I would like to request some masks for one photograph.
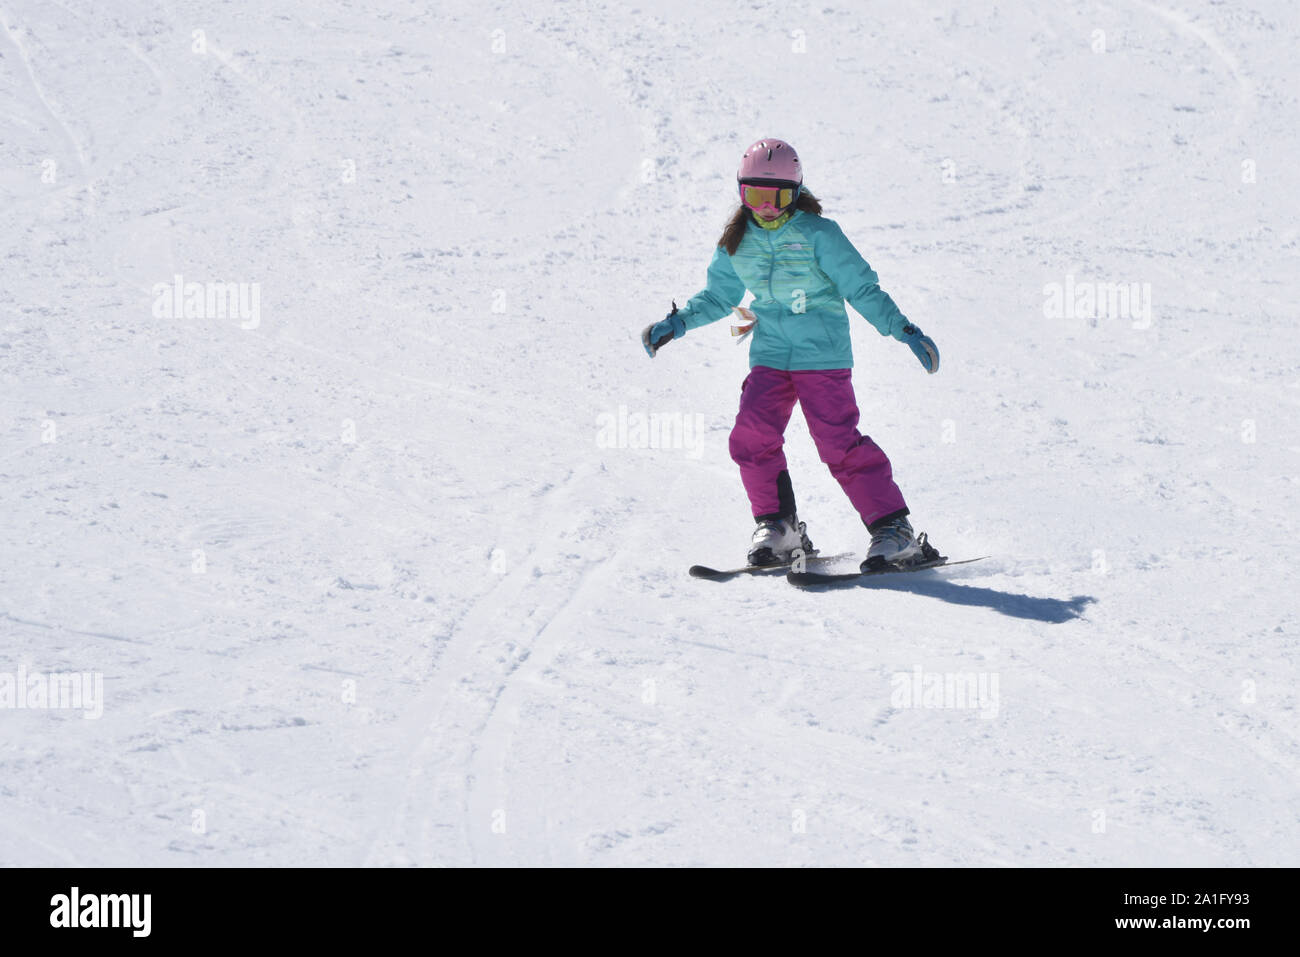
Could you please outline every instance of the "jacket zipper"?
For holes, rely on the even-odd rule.
[[[775,301],[772,285],[775,261],[775,255],[774,230],[766,230],[769,248],[769,268],[767,284],[768,284],[769,300]],[[785,322],[780,323],[783,336],[787,338],[787,356],[785,365],[789,366],[792,356],[792,350],[788,345],[788,339],[785,335]],[[782,311],[778,308],[774,315],[783,317]]]
[[[769,249],[769,265],[767,281],[768,291],[768,298],[772,299],[772,290],[771,286],[772,276],[772,266],[771,245],[769,236],[764,235],[764,239],[768,239]]]

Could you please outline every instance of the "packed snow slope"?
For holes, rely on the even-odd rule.
[[[0,864],[189,865],[1275,865],[1300,863],[1300,732],[1296,711],[1300,413],[1297,8],[1284,0],[1069,3],[500,3],[12,1],[0,3],[0,495],[0,672],[13,676],[0,720]],[[938,376],[853,316],[861,426],[889,452],[917,524],[950,556],[988,561],[833,590],[800,591],[779,578],[697,582],[687,567],[741,562],[753,524],[726,442],[748,361],[719,322],[645,357],[638,331],[698,290],[733,196],[739,153],[760,135],[794,142],[814,190],[904,310],[943,350]],[[868,537],[795,414],[786,442],[802,515],[816,544],[854,568]],[[100,674],[103,717],[19,698],[18,674]],[[184,284],[244,283],[246,314],[172,309],[175,276]],[[650,415],[668,439],[645,448]]]

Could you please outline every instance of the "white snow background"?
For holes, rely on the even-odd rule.
[[[103,717],[33,707],[0,709],[0,863],[27,865],[1275,865],[1300,863],[1300,738],[1296,706],[1300,408],[1298,11],[1291,2],[787,3],[180,2],[7,2],[0,6],[0,672],[102,674]],[[696,291],[734,197],[734,169],[746,144],[775,134],[797,146],[810,187],[880,274],[882,285],[943,351],[938,376],[853,315],[861,426],[889,452],[916,522],[950,556],[988,561],[831,591],[803,592],[776,578],[697,582],[687,566],[742,562],[753,521],[726,443],[747,361],[720,322],[645,357],[638,332]],[[854,568],[868,537],[795,414],[786,444],[801,510],[816,544]],[[156,316],[155,284],[257,283],[260,319]],[[1047,316],[1045,288],[1069,282],[1150,284],[1151,316]],[[894,675],[977,676],[998,691],[994,708],[905,706]],[[700,441],[647,449],[601,432],[620,413],[702,423]]]

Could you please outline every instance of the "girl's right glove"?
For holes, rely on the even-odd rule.
[[[940,360],[939,352],[933,340],[929,337],[923,334],[919,327],[909,323],[903,327],[901,340],[909,346],[928,373],[932,374],[938,371]]]
[[[674,301],[672,311],[664,319],[645,328],[642,333],[643,346],[648,355],[653,358],[658,350],[668,342],[675,338],[681,338],[685,332],[685,324],[683,319],[677,315],[678,310]]]

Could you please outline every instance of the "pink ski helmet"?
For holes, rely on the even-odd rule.
[[[737,175],[738,182],[755,181],[777,181],[801,184],[803,180],[802,170],[797,153],[791,145],[779,139],[767,138],[756,142],[749,147],[743,156]]]
[[[737,173],[738,188],[744,205],[756,210],[769,205],[775,210],[785,209],[797,199],[803,180],[802,168],[797,154],[791,145],[779,139],[768,138],[757,141],[746,150]],[[773,187],[769,189],[747,190],[746,186]]]

